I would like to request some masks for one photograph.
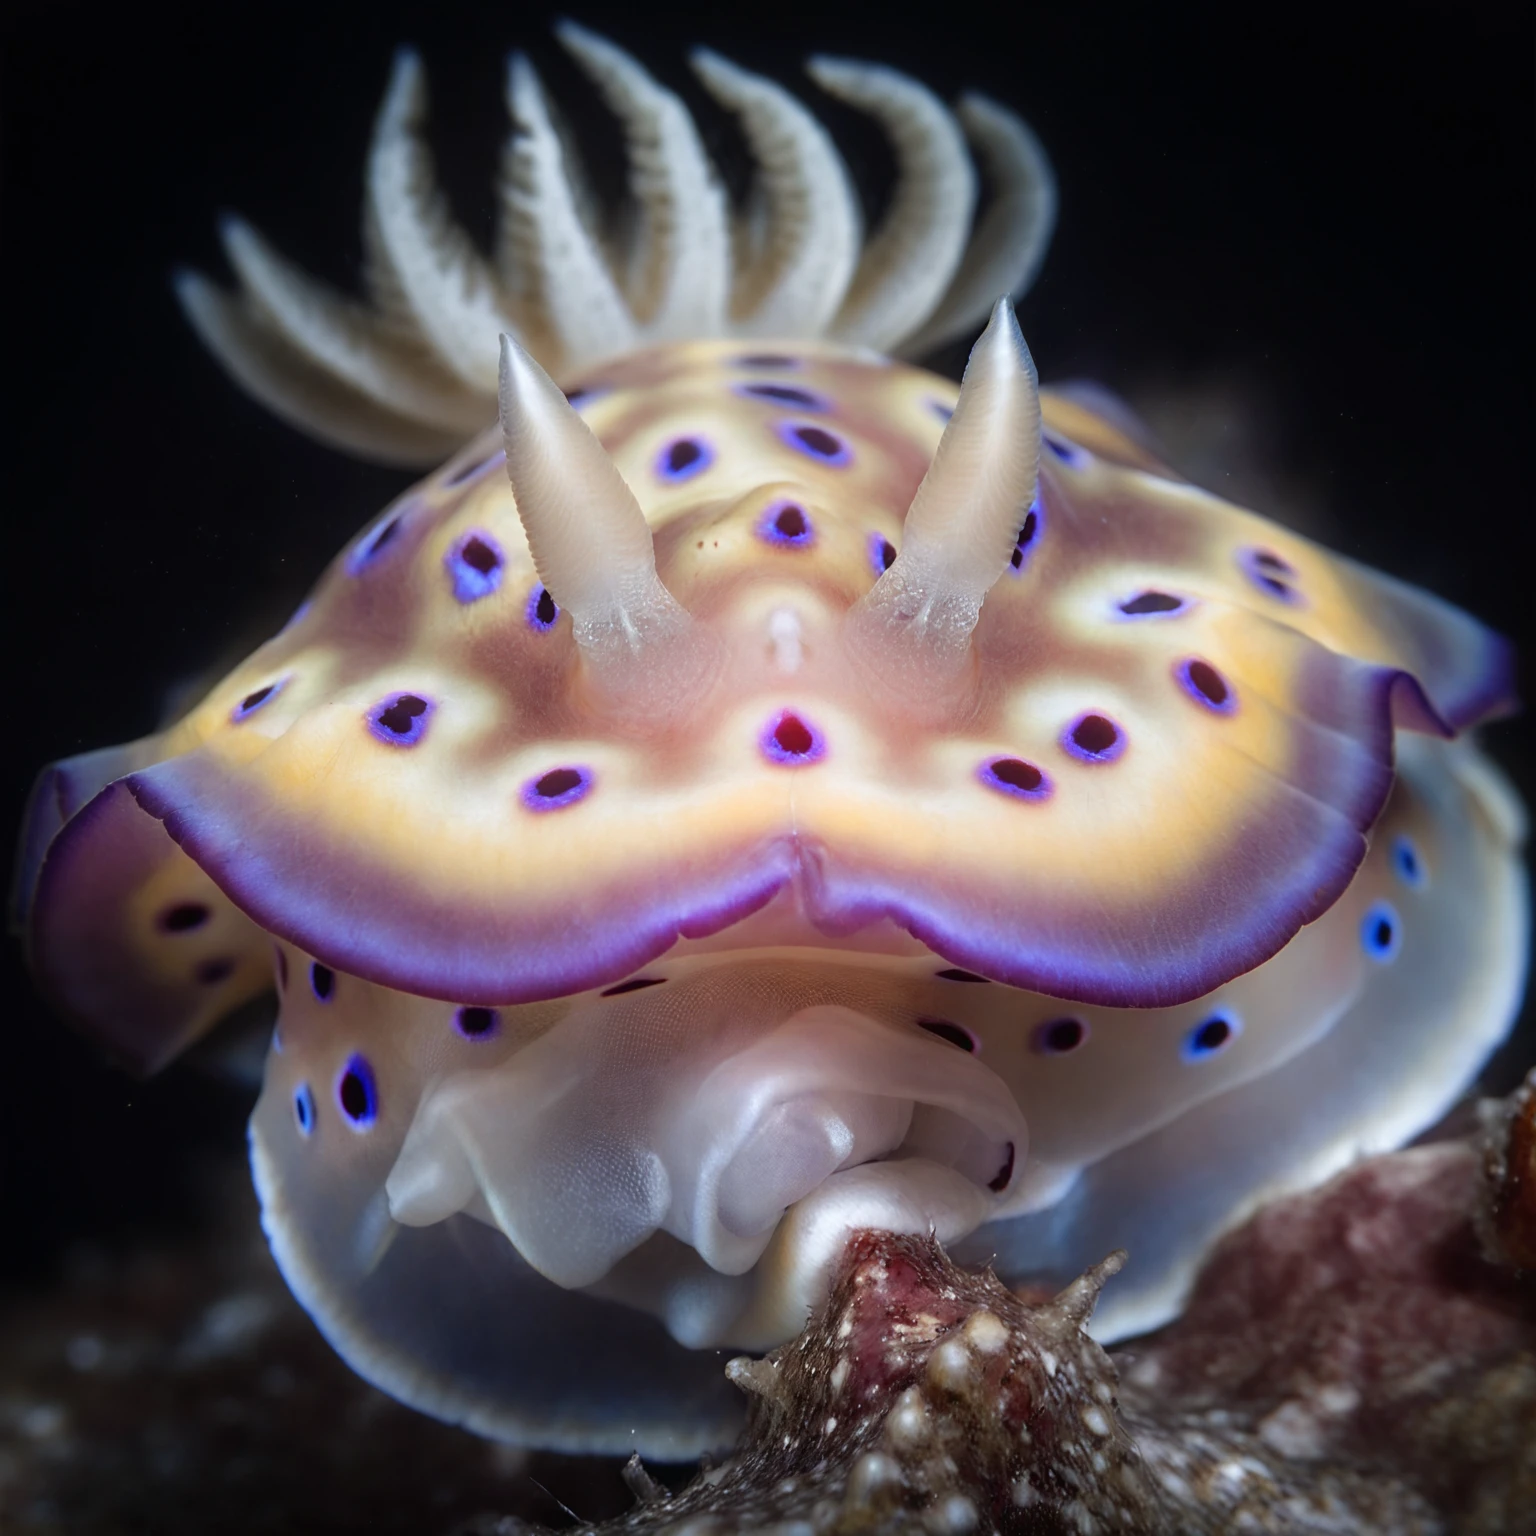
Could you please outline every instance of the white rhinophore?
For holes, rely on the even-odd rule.
[[[988,327],[974,347],[965,372],[957,405],[906,516],[901,553],[847,616],[849,642],[866,663],[877,659],[888,675],[920,687],[957,671],[964,660],[987,593],[1005,571],[1036,491],[1041,437],[1041,417],[1035,368],[1008,299],[997,301]]]
[[[642,510],[608,454],[559,389],[522,346],[505,334],[502,338],[499,400],[507,473],[539,578],[555,601],[572,616],[574,634],[586,661],[612,686],[633,686],[636,662],[655,675],[692,628],[692,620],[663,585],[656,571],[653,538]],[[668,670],[669,684],[679,680]]]

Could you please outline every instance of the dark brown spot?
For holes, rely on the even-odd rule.
[[[666,465],[669,472],[675,474],[680,473],[696,462],[702,455],[702,450],[697,442],[690,439],[681,439],[670,446],[666,459]]]
[[[487,575],[499,567],[500,561],[497,555],[484,541],[477,537],[471,537],[462,548],[461,557],[465,563],[483,575]]]
[[[1039,789],[1043,782],[1044,777],[1041,771],[1033,765],[1015,758],[998,758],[990,765],[993,776],[1008,786],[1028,792]]]
[[[1224,680],[1214,668],[1202,660],[1191,660],[1186,669],[1186,675],[1191,686],[1212,705],[1218,707],[1223,706],[1229,699],[1229,689]]]
[[[666,978],[656,978],[634,978],[618,984],[601,992],[600,997],[612,997],[619,996],[665,983]]]
[[[205,904],[197,902],[184,902],[172,906],[161,914],[159,925],[163,931],[170,933],[182,933],[202,927],[210,918],[212,912]]]
[[[478,1038],[494,1032],[498,1018],[494,1009],[480,1006],[466,1006],[459,1009],[456,1018],[458,1028],[461,1034],[469,1038]]]
[[[1012,1174],[1014,1169],[1016,1153],[1014,1143],[1007,1143],[1004,1161],[998,1172],[988,1184],[988,1188],[994,1192],[1000,1192],[1005,1189],[1011,1180]]]
[[[777,532],[784,537],[793,539],[803,537],[808,530],[809,526],[803,510],[796,506],[787,506],[779,512],[774,521],[774,526]]]
[[[969,1053],[974,1053],[976,1049],[975,1039],[968,1030],[957,1024],[946,1020],[928,1019],[921,1019],[917,1021],[922,1029]]]
[[[956,982],[976,984],[990,984],[988,978],[959,968],[948,968],[935,973],[938,978]]]
[[[370,1097],[367,1087],[360,1074],[354,1070],[349,1070],[342,1078],[339,1090],[339,1100],[344,1111],[352,1120],[361,1120],[369,1116],[371,1108]]]
[[[1119,738],[1118,728],[1102,715],[1090,714],[1078,722],[1072,732],[1072,740],[1083,752],[1093,755],[1101,755],[1113,748]]]
[[[1069,1052],[1081,1045],[1086,1036],[1086,1029],[1082,1022],[1076,1018],[1064,1017],[1041,1026],[1037,1033],[1039,1047],[1047,1053],[1057,1054]]]
[[[794,436],[812,453],[827,460],[839,457],[844,451],[842,442],[834,435],[821,427],[806,425],[794,428]]]
[[[1122,613],[1133,616],[1174,611],[1183,606],[1182,599],[1161,591],[1148,590],[1119,605]]]
[[[535,793],[541,797],[549,799],[555,799],[575,789],[582,781],[582,775],[574,768],[562,767],[550,771],[541,776],[534,785]]]
[[[227,958],[216,958],[203,961],[196,968],[194,974],[198,983],[205,986],[215,985],[227,979],[235,970],[235,960]]]
[[[403,736],[411,734],[415,719],[425,713],[428,707],[427,702],[417,696],[403,694],[378,714],[377,721],[379,725],[395,734]]]
[[[795,386],[773,383],[754,383],[744,387],[744,392],[753,396],[813,409],[820,407],[821,401],[817,396],[806,390]]]
[[[558,614],[558,608],[547,589],[542,589],[535,605],[535,611],[538,621],[546,626],[553,624]]]

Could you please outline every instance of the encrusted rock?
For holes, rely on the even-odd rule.
[[[762,1360],[731,1361],[728,1374],[753,1398],[748,1429],[732,1462],[663,1503],[648,1501],[610,1529],[707,1536],[751,1526],[786,1533],[912,1532],[932,1536],[967,1536],[973,1532],[1161,1531],[1162,1496],[1116,1416],[1116,1373],[1108,1355],[1083,1331],[1100,1288],[1121,1267],[1125,1256],[1114,1254],[1051,1301],[1027,1304],[991,1276],[957,1269],[933,1239],[866,1232],[854,1236],[824,1311],[799,1338]]]
[[[1479,1232],[1486,1253],[1496,1262],[1504,1262],[1520,1270],[1536,1271],[1536,1070],[1531,1071],[1521,1088],[1504,1101],[1487,1101],[1483,1107],[1485,1197],[1479,1209]]]

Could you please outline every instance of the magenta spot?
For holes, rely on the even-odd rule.
[[[793,501],[776,501],[765,509],[757,523],[758,536],[771,544],[791,548],[807,548],[814,542],[814,530],[804,507]]]
[[[775,430],[781,441],[794,450],[828,467],[844,467],[852,461],[852,453],[848,446],[840,437],[818,424],[790,420],[775,423]]]
[[[1105,716],[1097,713],[1086,713],[1075,720],[1061,736],[1062,745],[1072,755],[1083,761],[1093,763],[1105,763],[1115,760],[1123,753],[1126,743],[1124,734],[1115,723]]]
[[[825,752],[825,742],[820,732],[793,712],[785,711],[768,724],[760,738],[760,748],[769,761],[788,766],[798,766],[813,763],[822,758]]]
[[[1031,1032],[1031,1049],[1040,1054],[1064,1054],[1078,1049],[1086,1040],[1089,1032],[1087,1024],[1078,1018],[1067,1016],[1041,1023]]]
[[[542,812],[559,809],[578,802],[593,789],[595,782],[594,774],[585,767],[568,765],[554,768],[524,783],[521,792],[522,803],[529,809]]]
[[[1175,665],[1175,675],[1182,687],[1198,704],[1217,713],[1230,714],[1236,710],[1237,704],[1236,696],[1220,673],[1208,663],[1198,658],[1189,658]]]
[[[425,734],[433,706],[426,698],[410,693],[402,693],[389,696],[369,711],[367,718],[369,729],[376,738],[393,746],[410,747],[418,744]]]
[[[1042,801],[1050,796],[1053,786],[1045,773],[1033,764],[1015,757],[999,756],[988,760],[977,769],[977,777],[987,787],[1016,798],[1032,801]]]
[[[953,416],[955,407],[945,402],[929,396],[926,402],[927,407],[936,417],[947,423]]]
[[[336,992],[336,976],[332,969],[317,961],[311,963],[310,972],[311,989],[316,999],[322,1002],[329,1002]]]

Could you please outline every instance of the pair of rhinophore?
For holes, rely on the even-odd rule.
[[[906,516],[901,552],[846,618],[847,650],[854,663],[917,709],[960,688],[984,596],[1007,569],[1036,487],[1042,431],[1036,371],[1008,299],[1002,298],[970,356],[955,409]],[[593,685],[617,708],[656,720],[692,705],[716,666],[713,643],[659,580],[650,528],[635,497],[600,443],[549,376],[517,341],[502,335],[499,396],[508,474],[539,579],[570,619]]]

